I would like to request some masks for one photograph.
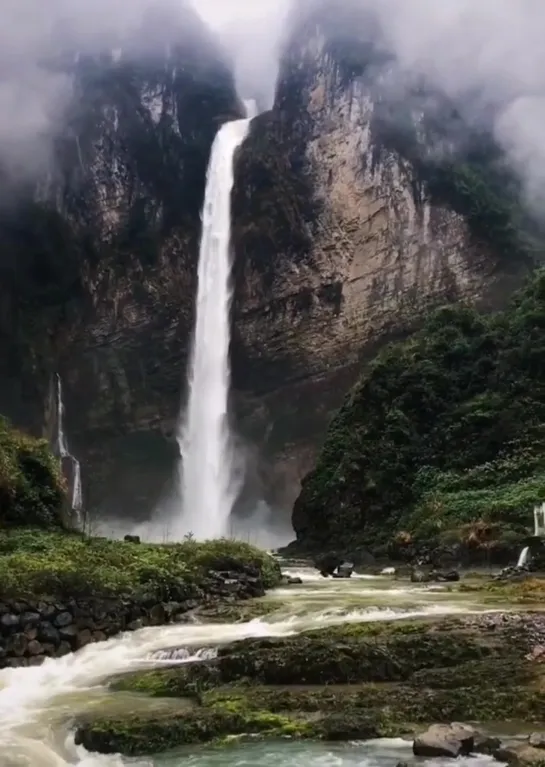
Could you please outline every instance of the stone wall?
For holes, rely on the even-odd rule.
[[[263,596],[265,592],[259,571],[248,566],[244,572],[214,571],[209,573],[206,581],[199,589],[191,588],[177,595],[178,601],[161,601],[154,595],[122,598],[80,598],[0,601],[0,668],[40,665],[48,656],[58,658],[94,642],[104,641],[124,631],[133,631],[148,626],[155,626],[186,621],[190,612],[204,605]]]

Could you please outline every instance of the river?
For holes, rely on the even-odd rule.
[[[411,760],[410,742],[387,741],[334,745],[304,742],[266,742],[240,743],[221,748],[203,747],[145,759],[129,760],[119,756],[90,754],[74,744],[72,725],[75,715],[99,707],[101,712],[144,705],[176,705],[171,701],[155,701],[110,692],[107,688],[107,679],[124,672],[161,665],[156,653],[167,648],[182,647],[189,651],[188,657],[177,659],[179,663],[192,662],[204,648],[249,637],[286,636],[308,628],[351,622],[393,620],[414,616],[458,614],[484,611],[483,606],[452,590],[400,583],[386,578],[358,575],[347,581],[324,579],[309,568],[288,573],[301,578],[302,584],[283,587],[271,592],[263,601],[264,618],[236,624],[180,624],[143,629],[85,647],[78,652],[58,659],[49,659],[42,666],[0,670],[0,767],[125,767],[129,765],[136,767],[210,767],[214,765],[276,767],[351,767],[355,765],[395,766],[398,762]],[[482,765],[487,758],[480,757],[470,762]]]

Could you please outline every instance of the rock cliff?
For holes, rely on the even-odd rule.
[[[66,395],[66,427],[73,451],[81,457],[89,503],[113,506],[153,499],[169,471],[169,442],[161,435],[162,418],[172,421],[176,412],[191,323],[202,200],[211,143],[221,122],[241,115],[232,77],[222,52],[199,19],[187,10],[170,19],[152,15],[123,47],[84,57],[76,53],[66,66],[74,83],[74,97],[63,132],[57,139],[49,173],[32,188],[16,188],[2,208],[0,239],[2,245],[0,410],[34,431],[44,428],[49,437],[55,429],[53,393],[50,383],[53,371],[61,373]]]
[[[472,135],[445,97],[402,79],[391,56],[369,41],[373,31],[360,16],[339,19],[326,14],[313,15],[296,32],[283,60],[274,109],[256,119],[239,161],[234,213],[237,279],[236,336],[248,359],[238,366],[237,388],[251,399],[260,394],[261,433],[258,439],[289,476],[289,493],[313,461],[332,411],[337,408],[363,361],[387,340],[407,334],[433,305],[467,300],[488,307],[502,304],[529,265],[514,223],[518,212],[509,195],[498,194],[504,172],[487,133]],[[259,424],[254,406],[252,423]]]
[[[57,143],[55,170],[34,189],[12,196],[0,219],[2,254],[0,341],[2,348],[0,409],[24,426],[54,431],[51,374],[60,371],[66,393],[66,426],[73,452],[82,460],[88,505],[127,516],[148,514],[171,476],[176,453],[172,438],[189,342],[195,285],[199,221],[209,149],[218,124],[241,113],[232,78],[221,53],[200,23],[186,12],[182,23],[160,24],[146,26],[147,53],[142,57],[142,42],[71,64],[78,92],[65,131]],[[371,49],[349,18],[341,25],[321,16],[298,26],[283,56],[274,108],[256,119],[238,158],[234,201],[235,299],[232,346],[234,397],[241,434],[259,451],[258,466],[266,466],[265,488],[271,499],[287,508],[312,462],[330,416],[354,380],[361,363],[384,339],[405,334],[429,306],[461,298],[493,305],[502,302],[525,267],[502,261],[496,230],[505,238],[512,233],[500,209],[498,227],[484,225],[450,174],[431,173],[419,150],[429,142],[419,104],[409,112],[381,86],[390,77],[389,56]],[[413,143],[391,126],[408,121]]]

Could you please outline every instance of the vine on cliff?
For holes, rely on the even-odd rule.
[[[306,478],[293,515],[295,529],[301,541],[318,547],[388,542],[397,532],[406,531],[413,537],[440,535],[478,521],[524,534],[532,506],[545,497],[545,273],[540,269],[506,311],[488,317],[463,306],[444,307],[430,316],[423,329],[404,342],[386,347],[371,364],[332,423],[315,470]]]

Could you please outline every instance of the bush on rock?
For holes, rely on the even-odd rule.
[[[306,477],[292,517],[298,540],[309,548],[324,549],[387,545],[403,534],[408,541],[437,539],[475,541],[475,524],[487,547],[503,536],[516,545],[528,533],[533,505],[545,500],[545,397],[545,270],[539,270],[507,310],[487,317],[466,306],[446,306],[429,317],[424,327],[407,341],[388,346],[373,360],[333,421],[314,471]]]
[[[20,432],[11,427],[7,420],[0,416],[0,526],[5,527],[21,525],[32,525],[51,528],[61,526],[61,514],[65,490],[64,483],[59,463],[52,453],[46,440],[35,439]]]

